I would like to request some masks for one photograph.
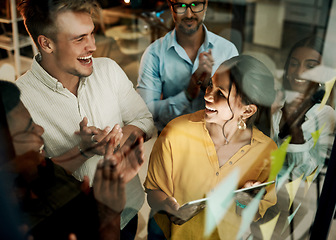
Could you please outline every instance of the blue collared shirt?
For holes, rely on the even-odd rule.
[[[142,57],[140,65],[137,90],[144,100],[153,116],[156,127],[160,131],[164,128],[169,121],[180,115],[194,112],[204,108],[204,93],[202,90],[197,98],[190,102],[187,98],[184,91],[188,87],[191,76],[197,69],[199,65],[199,54],[206,51],[207,52],[212,48],[212,55],[215,62],[212,71],[212,76],[221,63],[239,54],[234,44],[223,38],[207,30],[203,24],[205,32],[205,40],[198,50],[196,60],[192,62],[183,47],[179,45],[176,39],[176,31],[175,29],[168,33],[163,37],[157,40],[148,47]]]

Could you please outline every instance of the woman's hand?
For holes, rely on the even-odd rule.
[[[172,222],[177,225],[181,225],[188,221],[202,210],[204,209],[204,205],[195,206],[195,205],[188,207],[186,207],[181,209],[175,198],[171,197],[167,197],[165,201],[164,200],[165,207],[166,205],[165,210],[171,222]]]
[[[236,209],[236,213],[240,216],[242,211],[252,200],[258,193],[261,190],[259,189],[254,189],[254,190],[246,192],[239,192],[235,194]],[[251,181],[247,181],[244,185],[243,188],[247,188],[259,185],[262,183],[258,181],[254,181],[250,180]]]

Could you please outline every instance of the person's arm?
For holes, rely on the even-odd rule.
[[[198,214],[203,208],[198,208],[197,206],[193,206],[188,208],[182,209],[180,209],[180,206],[174,197],[171,197],[164,193],[163,191],[159,190],[152,190],[148,189],[146,190],[147,194],[147,197],[148,203],[154,212],[163,212],[169,217],[170,221],[177,225],[181,225],[188,221],[194,216]]]
[[[132,133],[136,133],[137,136],[141,136],[145,139],[146,139],[146,135],[141,129],[136,126],[131,125],[127,125],[122,128],[123,134],[123,136],[120,142],[121,147],[126,141]]]
[[[126,183],[130,181],[138,172],[144,161],[143,138],[135,134],[131,134],[124,144],[119,150],[115,151],[114,144],[110,142],[107,144],[104,159],[100,160],[98,164],[93,183],[94,196],[97,202],[97,206],[100,223],[99,235],[101,240],[110,239],[120,239],[120,215],[126,203],[126,196],[125,189]]]
[[[170,221],[174,223],[179,225],[184,223],[190,219],[197,214],[201,210],[197,206],[188,208],[181,209],[179,204],[173,195],[173,186],[174,184],[172,179],[173,169],[173,160],[171,157],[172,146],[169,140],[169,136],[165,132],[161,135],[160,135],[153,147],[149,163],[146,181],[145,181],[144,185],[147,193],[147,199],[150,206],[155,212],[161,212],[165,214],[169,217]]]
[[[185,89],[173,96],[170,96],[165,99],[161,99],[163,84],[163,80],[160,75],[159,57],[152,51],[151,47],[149,47],[142,57],[140,66],[137,90],[138,92],[144,100],[153,116],[155,122],[159,122],[163,127],[171,120],[182,114],[184,110],[190,107],[192,102],[198,95],[201,89],[201,85],[205,89],[208,83],[208,79],[210,78],[213,63],[213,59],[210,53],[205,52],[200,54],[199,60],[201,64],[192,76],[190,76],[190,83],[187,89]]]
[[[104,155],[107,142],[111,141],[115,147],[120,143],[123,136],[122,130],[119,125],[115,125],[112,130],[108,127],[102,130],[92,126],[87,126],[87,121],[86,116],[80,124],[80,131],[75,133],[81,137],[81,142],[76,146],[60,156],[54,157],[52,159],[53,162],[61,166],[66,170],[71,173],[75,171],[87,160],[95,155]]]
[[[129,137],[130,132],[136,131],[140,134],[144,136],[146,140],[150,139],[154,133],[155,129],[153,120],[152,116],[143,100],[139,94],[135,90],[131,81],[127,77],[121,68],[116,64],[114,64],[111,74],[113,73],[118,80],[114,83],[117,90],[119,107],[119,108],[124,126],[123,125],[123,130],[124,136],[122,142]]]
[[[208,86],[212,71],[212,68],[214,64],[214,60],[211,53],[211,49],[210,48],[209,52],[204,52],[200,53],[199,58],[199,64],[198,68],[192,75],[190,79],[188,87],[186,90],[186,95],[189,101],[191,101],[195,99],[199,95],[201,88],[205,90]]]
[[[336,115],[334,110],[329,106],[324,106],[323,109],[319,110],[320,105],[318,103],[306,113],[305,121],[302,123],[301,128],[304,140],[296,143],[291,142],[287,148],[286,159],[286,163],[289,167],[294,162],[295,166],[292,172],[294,177],[300,177],[304,172],[304,177],[309,176],[318,167],[316,177],[322,168],[326,160],[330,155],[331,150],[334,137],[336,121]],[[320,135],[317,141],[315,141],[311,134],[319,130],[320,130]],[[296,140],[299,137],[295,136]],[[281,138],[280,141],[284,141]]]

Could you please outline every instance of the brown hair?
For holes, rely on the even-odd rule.
[[[38,48],[37,39],[39,35],[43,35],[55,41],[56,41],[57,29],[55,22],[55,20],[58,14],[66,11],[81,12],[85,12],[90,14],[93,16],[98,13],[99,9],[99,4],[94,0],[24,0],[19,4],[18,8],[23,18],[26,29],[35,43]]]
[[[240,55],[227,60],[219,67],[230,70],[230,83],[229,94],[230,96],[232,85],[233,83],[236,88],[236,94],[241,98],[242,102],[247,105],[252,104],[256,105],[258,110],[254,115],[247,120],[246,124],[250,127],[254,124],[254,122],[258,115],[260,109],[264,107],[270,107],[273,103],[275,99],[276,92],[274,88],[274,78],[272,74],[266,66],[261,62],[255,58],[251,56],[245,55]],[[227,99],[230,108],[229,95]]]

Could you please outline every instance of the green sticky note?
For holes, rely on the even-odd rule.
[[[277,192],[279,191],[285,182],[289,179],[289,175],[292,171],[294,169],[295,163],[296,162],[292,162],[292,164],[291,164],[283,175],[284,176],[277,176],[278,178],[277,177],[277,182],[276,186]]]
[[[288,137],[281,145],[280,147],[272,152],[271,153],[271,169],[269,177],[267,181],[271,181],[275,179],[278,173],[281,169],[284,163],[285,158],[286,156],[286,152],[289,144],[291,140],[291,137]]]

